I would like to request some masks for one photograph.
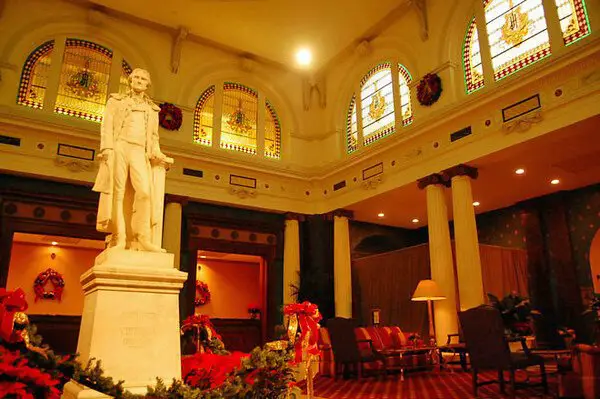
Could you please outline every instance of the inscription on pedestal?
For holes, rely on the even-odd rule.
[[[130,312],[121,312],[121,318],[126,321],[126,325],[120,328],[120,333],[123,345],[130,348],[141,348],[153,345],[156,334],[156,326],[159,321],[157,313],[149,312],[130,311]]]

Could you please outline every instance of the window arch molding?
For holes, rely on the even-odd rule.
[[[61,21],[56,22],[54,18],[35,21],[24,28],[16,32],[6,40],[7,45],[2,52],[3,56],[11,65],[15,65],[16,71],[10,80],[10,85],[14,88],[13,92],[18,93],[22,69],[26,61],[33,51],[41,44],[51,40],[60,41],[72,37],[92,42],[110,49],[116,54],[126,59],[133,68],[140,67],[149,71],[152,77],[153,86],[149,89],[151,95],[162,92],[162,79],[158,79],[158,70],[151,58],[139,46],[123,37],[106,30],[90,32],[90,26],[86,24]],[[37,25],[41,23],[47,23],[47,25]],[[32,28],[27,31],[27,27]],[[62,59],[60,55],[57,59]]]
[[[195,132],[194,128],[196,108],[202,94],[212,86],[222,88],[226,82],[236,83],[247,87],[259,93],[261,97],[268,101],[269,105],[274,109],[281,129],[280,134],[280,153],[279,158],[268,157],[263,155],[259,156],[242,152],[233,151],[234,154],[242,156],[246,155],[251,156],[256,160],[265,160],[280,161],[289,159],[290,149],[290,140],[292,132],[298,131],[299,125],[298,121],[287,98],[280,94],[278,90],[259,75],[254,75],[233,69],[229,63],[229,69],[221,69],[212,64],[203,70],[212,72],[204,75],[201,70],[189,79],[189,83],[182,92],[181,97],[182,102],[190,109],[189,121],[192,132],[192,142],[194,146],[202,151],[229,151],[214,141],[214,130],[212,134],[213,138],[210,145],[203,145],[194,143]],[[215,127],[217,122],[213,120],[211,125]],[[256,136],[264,137],[262,132]],[[257,142],[257,148],[263,145]]]
[[[383,63],[389,62],[392,66],[402,65],[407,72],[412,80],[408,85],[411,106],[413,110],[413,121],[414,119],[414,109],[416,102],[414,90],[418,73],[415,66],[416,62],[410,54],[390,49],[385,49],[382,51],[375,51],[373,55],[360,62],[356,63],[347,75],[343,89],[336,99],[334,112],[332,113],[334,129],[338,137],[342,156],[352,156],[363,151],[348,151],[347,127],[348,121],[348,113],[350,104],[354,95],[360,92],[361,80],[374,68]],[[395,115],[395,124],[396,128],[395,132],[385,136],[393,136],[408,128],[412,121],[403,124],[402,119]],[[375,139],[369,146],[376,145],[380,139]],[[398,66],[396,69],[392,68],[392,74],[396,71],[400,72]],[[394,101],[398,101],[397,100],[394,93]]]

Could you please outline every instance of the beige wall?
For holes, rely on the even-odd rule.
[[[7,290],[13,290],[19,288],[24,289],[29,306],[27,314],[70,315],[81,315],[83,306],[83,294],[79,280],[81,274],[92,266],[96,256],[102,251],[94,249],[85,249],[25,243],[13,243],[8,275]],[[35,302],[35,294],[33,288],[33,282],[39,274],[48,268],[52,268],[61,274],[65,283],[61,302],[57,300],[41,299]],[[51,256],[52,252],[56,253],[56,258],[52,261]]]
[[[198,270],[197,279],[203,281],[208,284],[211,295],[211,301],[207,304],[196,308],[196,314],[205,314],[213,318],[248,318],[248,304],[261,304],[260,273],[260,263],[233,262],[212,260],[204,260],[198,263]]]

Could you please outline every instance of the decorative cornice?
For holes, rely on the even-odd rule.
[[[66,167],[69,171],[74,172],[79,172],[90,171],[95,169],[95,165],[93,161],[82,160],[78,159],[61,157],[62,156],[57,156],[54,160],[55,165],[61,167]]]
[[[374,189],[378,186],[383,183],[384,179],[384,175],[380,173],[380,175],[373,177],[363,181],[361,184],[363,189]]]
[[[256,197],[257,195],[257,191],[252,189],[249,189],[232,187],[228,190],[230,194],[235,195],[241,199],[252,198]]]
[[[285,220],[295,220],[301,222],[306,220],[306,215],[298,213],[289,212],[285,214]]]
[[[174,203],[178,203],[182,205],[183,206],[187,205],[188,201],[189,201],[189,197],[172,194],[165,194],[165,204]]]
[[[350,210],[342,209],[337,209],[335,210],[327,213],[323,215],[326,220],[333,220],[335,216],[336,217],[344,217],[351,220],[354,218],[354,212]]]
[[[478,169],[474,167],[469,166],[465,164],[460,164],[441,172],[449,182],[453,178],[459,176],[467,176],[475,180],[478,176]]]
[[[442,185],[446,187],[450,187],[450,179],[444,174],[435,173],[418,180],[417,183],[419,189],[424,189],[430,185]]]
[[[538,123],[542,121],[543,117],[542,113],[538,109],[538,111],[525,115],[513,121],[508,122],[503,124],[502,129],[508,134],[514,132],[524,132],[530,129],[533,125]]]

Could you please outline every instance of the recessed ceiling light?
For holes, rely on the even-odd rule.
[[[305,48],[298,50],[296,54],[296,61],[299,65],[303,66],[307,66],[311,64],[312,60],[312,53],[309,49]]]
[[[525,172],[525,170],[523,168],[519,168],[515,170],[515,174],[519,175],[523,175]]]
[[[549,182],[553,185],[558,185],[560,182],[560,180],[558,179],[554,179]]]
[[[412,223],[419,223],[420,220],[417,218],[413,218],[412,221]]]
[[[380,218],[382,218],[386,215],[382,212],[381,212],[376,215]]]
[[[473,204],[473,206],[478,207],[476,206],[480,206],[480,202],[478,201],[474,201]]]
[[[53,241],[50,243],[54,246],[58,245],[58,242],[54,241]]]

